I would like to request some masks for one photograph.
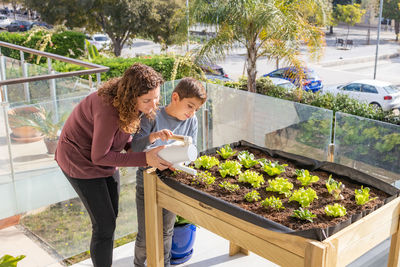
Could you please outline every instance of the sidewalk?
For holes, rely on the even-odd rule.
[[[12,226],[0,230],[0,257],[1,257],[7,254],[15,257],[21,255],[27,256],[19,262],[17,266],[20,267],[61,267],[65,265],[60,264],[61,259],[57,259],[56,257],[52,256],[50,251],[45,249],[45,247],[40,245],[39,241],[35,241],[28,237],[28,235],[22,230],[20,226]]]

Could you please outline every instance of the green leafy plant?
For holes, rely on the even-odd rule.
[[[301,182],[302,186],[307,186],[311,184],[312,183],[319,181],[319,177],[318,176],[310,175],[310,174],[308,170],[301,169],[301,170],[296,169],[295,172],[297,176],[297,180],[298,180]]]
[[[230,192],[234,192],[239,190],[240,189],[239,185],[235,184],[231,184],[231,183],[227,181],[224,181],[220,183],[219,186]]]
[[[287,197],[289,197],[290,196],[292,192],[290,191],[293,189],[293,185],[292,183],[288,181],[288,179],[277,177],[278,178],[268,180],[269,184],[269,185],[266,189],[266,191],[270,191],[277,192],[281,194],[283,194]]]
[[[216,152],[224,159],[226,159],[236,154],[237,152],[236,150],[232,150],[232,148],[227,144],[218,151]]]
[[[239,174],[238,182],[248,183],[252,185],[252,187],[257,188],[259,188],[263,183],[264,185],[265,181],[262,175],[255,171],[246,170],[244,173]]]
[[[176,214],[175,225],[179,225],[192,224],[191,222],[184,218],[178,215],[177,216]]]
[[[302,207],[308,207],[310,204],[314,199],[318,199],[318,197],[315,191],[311,188],[306,189],[306,190],[302,187],[299,189],[294,191],[292,195],[289,199],[289,201],[297,201],[301,206]]]
[[[247,169],[252,167],[256,165],[258,162],[255,158],[253,154],[248,152],[249,151],[240,151],[237,157],[242,165]]]
[[[335,181],[332,177],[332,175],[330,175],[328,181],[327,179],[326,185],[328,192],[333,195],[336,200],[342,199],[344,198],[341,194],[341,193],[345,186],[340,182]]]
[[[26,257],[25,255],[21,255],[16,257],[14,257],[10,255],[5,255],[0,258],[0,267],[16,267],[18,262]]]
[[[289,165],[285,164],[280,165],[277,161],[272,163],[271,161],[267,161],[264,157],[264,159],[260,159],[259,162],[261,165],[265,173],[266,172],[269,176],[273,176],[278,175],[284,172],[285,172],[285,167]]]
[[[371,201],[377,198],[377,197],[374,198],[370,198],[370,193],[369,195],[370,189],[371,188],[361,186],[361,189],[356,189],[355,192],[355,197],[357,205],[363,205],[370,201]]]
[[[233,176],[240,174],[241,172],[242,165],[239,162],[235,161],[228,160],[219,165],[219,171],[222,177],[225,178],[227,174],[228,175]]]
[[[333,217],[340,217],[345,216],[347,212],[345,207],[337,203],[333,204],[335,205],[327,205],[324,210],[325,210],[326,215]]]
[[[197,172],[197,175],[194,176],[192,180],[193,185],[194,184],[198,184],[201,183],[205,185],[206,186],[210,186],[208,185],[214,184],[216,178],[209,172],[207,171],[203,172]]]
[[[293,211],[293,213],[292,217],[294,217],[302,220],[306,220],[310,222],[313,222],[313,219],[317,216],[310,211],[301,207],[298,209]]]
[[[257,201],[261,199],[260,195],[256,190],[252,190],[252,191],[246,194],[245,193],[244,199],[249,202],[253,202]]]
[[[219,160],[217,158],[208,156],[206,155],[204,155],[198,158],[194,161],[195,168],[199,169],[200,168],[209,169],[219,164]]]
[[[282,201],[278,198],[274,197],[276,196],[272,196],[268,198],[267,198],[261,202],[261,205],[266,208],[271,208],[275,210],[278,210],[285,209],[285,208],[282,203]]]

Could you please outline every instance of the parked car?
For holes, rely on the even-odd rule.
[[[290,90],[296,89],[296,85],[294,85],[291,81],[284,79],[272,77],[268,77],[272,82],[274,85]]]
[[[300,71],[294,67],[284,67],[286,68],[281,68],[273,71],[267,74],[263,75],[263,77],[271,77],[284,79],[289,81],[293,83],[293,84],[302,88],[306,91],[310,91],[315,92],[319,91],[323,87],[321,79],[318,76],[315,71],[309,68],[305,68],[305,67],[301,69],[305,76],[304,77],[300,85]]]
[[[52,29],[53,27],[54,26],[50,25],[45,22],[40,21],[36,21],[31,24],[31,28],[36,27],[34,26],[44,27],[48,29]]]
[[[9,20],[8,17],[4,15],[0,15],[0,27],[1,29],[5,29],[11,22],[10,18]]]
[[[26,31],[30,29],[31,29],[31,22],[27,21],[24,21],[16,20],[12,22],[6,27],[8,32]]]
[[[111,40],[110,39],[107,35],[103,34],[95,34],[91,35],[86,35],[86,39],[88,40],[90,44],[94,45],[98,50],[105,49],[109,49],[111,44]]]
[[[400,88],[388,82],[375,80],[359,80],[343,85],[331,88],[327,88],[322,91],[327,92],[334,94],[345,94],[361,102],[366,102],[372,105],[377,108],[381,108],[382,110],[387,111],[400,108]]]
[[[232,81],[221,66],[215,64],[207,63],[202,63],[204,64],[200,64],[200,67],[206,75],[207,79],[212,80],[216,80],[216,79],[224,81]]]

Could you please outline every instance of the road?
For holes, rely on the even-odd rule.
[[[354,46],[349,50],[338,49],[335,45],[336,38],[346,38],[347,27],[343,26],[339,26],[334,29],[335,33],[332,35],[326,35],[326,43],[320,61],[312,61],[307,55],[306,49],[302,48],[302,58],[306,66],[313,68],[322,79],[324,86],[334,86],[360,79],[373,79],[376,47],[376,29],[371,29],[371,34],[370,45],[367,45],[367,33],[368,29],[364,27],[354,27],[350,30],[350,34],[347,38],[353,40]],[[378,61],[377,68],[377,79],[391,82],[400,86],[400,44],[394,42],[394,32],[382,30],[381,33],[381,39],[378,54],[381,57],[387,57]],[[222,66],[231,79],[238,80],[244,73],[245,55],[246,52],[244,48],[238,48],[234,50],[222,61],[216,63]],[[123,49],[122,55],[126,57],[144,54],[160,53],[160,49],[159,45],[146,40],[135,40],[132,46]],[[276,69],[275,61],[274,63],[265,58],[260,58],[257,62],[257,77]],[[179,54],[185,54],[185,47],[173,47],[169,50]],[[280,67],[283,67],[285,63],[281,63]],[[387,58],[390,56],[394,58]]]

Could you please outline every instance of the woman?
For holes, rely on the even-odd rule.
[[[150,67],[136,63],[126,70],[122,77],[113,79],[107,82],[96,92],[89,95],[76,106],[65,124],[62,131],[55,156],[56,161],[82,201],[89,214],[92,224],[92,237],[90,245],[90,254],[95,267],[103,266],[110,267],[112,262],[113,239],[118,211],[119,191],[119,173],[116,166],[151,166],[162,170],[171,166],[170,162],[164,161],[157,154],[164,146],[145,152],[119,153],[123,150],[130,148],[131,134],[136,132],[140,125],[140,119],[143,114],[150,118],[154,117],[159,100],[160,86],[163,82],[162,77]]]

